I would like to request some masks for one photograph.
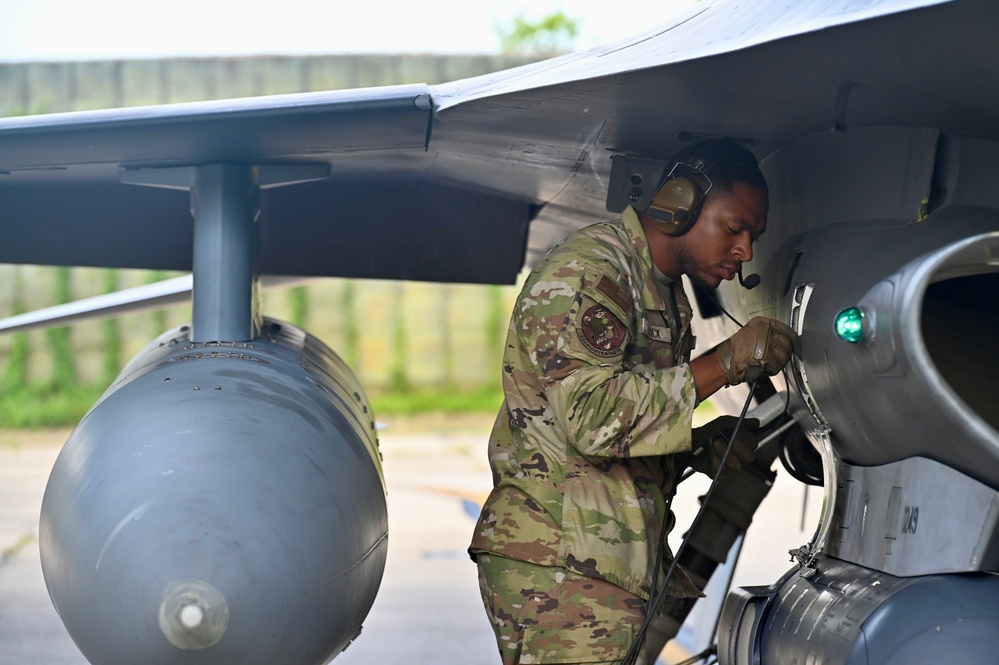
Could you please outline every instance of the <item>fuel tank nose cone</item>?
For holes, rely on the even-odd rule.
[[[201,580],[190,580],[170,585],[165,592],[159,608],[159,625],[167,640],[176,647],[186,650],[202,650],[215,645],[222,639],[228,625],[229,617],[228,605],[222,593],[210,584]]]

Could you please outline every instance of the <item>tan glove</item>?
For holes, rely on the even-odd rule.
[[[787,325],[777,320],[764,317],[755,317],[719,346],[716,353],[719,363],[729,385],[752,381],[763,375],[771,376],[780,372],[790,359],[798,338],[797,334]]]
[[[731,416],[720,416],[704,426],[692,429],[692,452],[687,464],[693,469],[714,478],[718,471],[730,437],[739,418]],[[752,431],[759,427],[759,420],[747,417],[740,428],[729,455],[725,460],[724,472],[735,471],[754,460],[754,454],[758,442]]]

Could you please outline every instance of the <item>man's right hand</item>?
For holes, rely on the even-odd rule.
[[[780,321],[764,317],[755,317],[718,347],[716,355],[728,385],[733,385],[744,382],[751,382],[763,375],[771,376],[780,372],[790,359],[798,338],[797,334],[788,326]]]

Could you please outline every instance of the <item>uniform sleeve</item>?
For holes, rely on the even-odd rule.
[[[553,279],[541,279],[529,284],[514,313],[514,325],[518,326],[521,343],[525,345],[554,415],[579,453],[592,457],[631,457],[660,455],[690,450],[691,417],[697,401],[693,378],[688,364],[656,369],[649,363],[626,368],[625,356],[639,326],[629,304],[614,296],[614,289],[599,288],[610,273],[591,268],[567,269],[553,273]]]

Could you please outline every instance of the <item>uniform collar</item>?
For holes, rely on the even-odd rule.
[[[638,257],[642,268],[644,282],[642,286],[642,304],[644,309],[649,310],[669,311],[671,309],[660,289],[656,280],[651,254],[643,227],[636,210],[630,206],[623,211],[621,218],[622,223],[629,236],[634,252]],[[686,334],[689,329],[692,317],[692,309],[683,287],[682,280],[674,280],[674,294],[678,311],[679,319],[678,323],[681,334]]]
[[[644,309],[664,310],[668,307],[655,281],[651,254],[645,232],[637,213],[633,207],[628,206],[621,215],[622,224],[627,232],[634,251],[639,260],[642,267],[644,282],[642,286],[642,302]]]

